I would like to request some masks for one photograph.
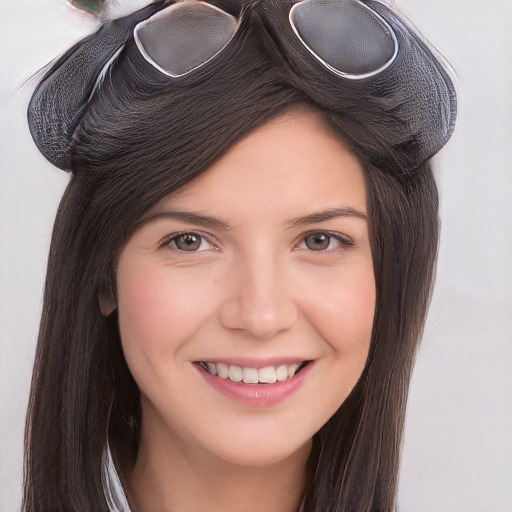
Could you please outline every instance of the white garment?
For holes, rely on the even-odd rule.
[[[102,479],[104,494],[109,508],[109,512],[131,512],[123,487],[113,461],[109,445],[107,444],[103,453],[102,474]]]

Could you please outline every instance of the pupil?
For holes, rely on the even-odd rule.
[[[315,250],[325,250],[329,245],[330,241],[330,237],[323,233],[319,233],[306,237],[305,242],[308,249]]]
[[[186,234],[179,236],[176,240],[176,245],[178,249],[186,251],[193,251],[198,249],[201,243],[200,237],[193,234]]]

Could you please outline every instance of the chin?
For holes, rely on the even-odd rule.
[[[273,441],[271,440],[256,442],[248,438],[243,439],[238,442],[232,438],[226,445],[212,447],[208,451],[218,458],[227,463],[254,468],[277,465],[282,462],[294,457],[307,458],[311,450],[312,443],[312,439],[308,439],[304,442],[293,445],[289,444],[285,447],[282,442],[278,440]]]

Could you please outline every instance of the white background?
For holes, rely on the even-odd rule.
[[[436,159],[436,172],[442,200],[441,213],[443,228],[436,289],[411,388],[400,484],[399,503],[401,512],[512,512],[512,120],[512,0],[397,0],[398,6],[451,61],[458,74],[460,103],[458,125],[453,139]],[[52,222],[68,176],[47,163],[32,144],[24,116],[34,82],[22,85],[29,76],[84,35],[94,30],[94,21],[70,9],[64,0],[0,0],[0,325],[0,511],[19,511],[21,491],[23,427],[41,304],[42,289]],[[121,0],[122,8],[140,0]]]

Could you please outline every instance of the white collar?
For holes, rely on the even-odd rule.
[[[124,489],[117,471],[114,464],[108,442],[107,443],[103,452],[102,471],[102,480],[104,493],[107,503],[109,512],[132,512],[128,503]]]

